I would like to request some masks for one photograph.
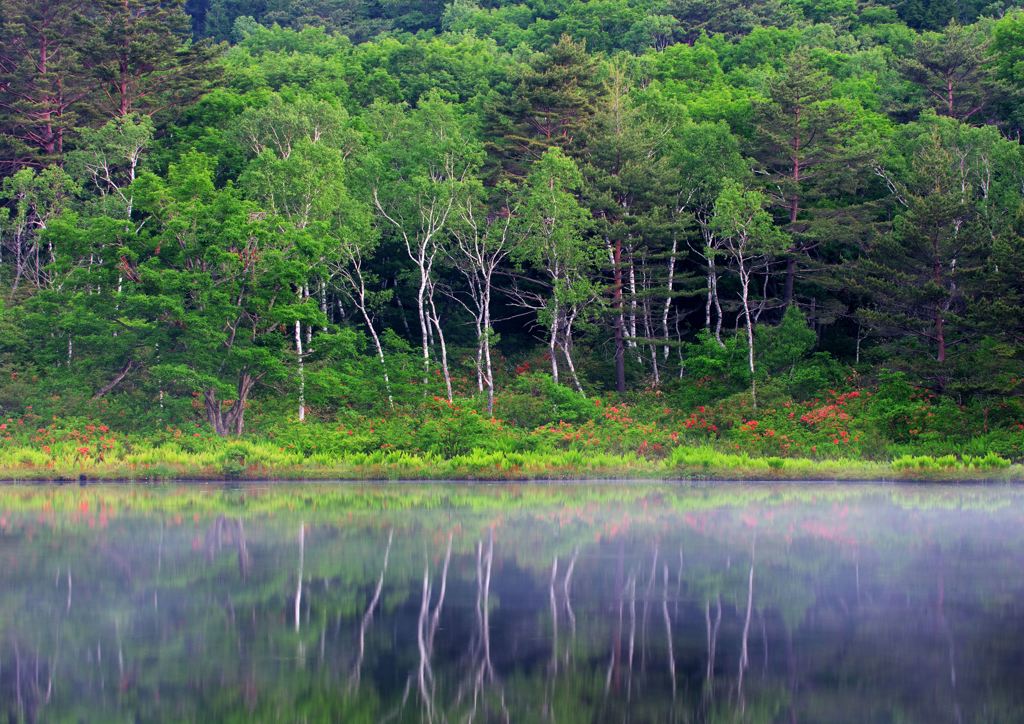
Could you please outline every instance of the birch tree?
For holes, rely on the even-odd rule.
[[[442,257],[442,248],[451,226],[453,211],[462,205],[483,159],[483,148],[472,136],[455,106],[431,95],[414,110],[395,105],[377,105],[371,116],[380,133],[373,177],[370,183],[372,201],[383,226],[391,230],[414,265],[416,277],[416,297],[424,370],[423,386],[428,386],[431,368],[431,338],[436,337],[448,400],[453,396],[441,311],[436,300],[436,264]]]
[[[330,262],[337,261],[342,248],[351,242],[351,237],[367,233],[365,213],[353,200],[349,191],[346,158],[356,142],[344,109],[335,104],[303,95],[286,104],[276,93],[265,106],[248,110],[240,117],[235,133],[256,155],[238,181],[248,194],[284,223],[278,230],[292,256],[308,267],[308,274],[295,285],[293,333],[299,391],[298,420],[305,420],[305,361],[312,354],[313,332],[317,325],[324,329],[327,322],[323,304],[317,305],[314,296],[324,294]]]
[[[582,176],[576,164],[558,148],[551,148],[534,164],[526,181],[518,223],[522,225],[521,240],[512,254],[516,260],[530,265],[542,280],[539,291],[528,282],[516,284],[514,293],[520,305],[536,311],[539,323],[547,329],[547,342],[553,380],[559,382],[558,352],[562,351],[575,388],[582,391],[572,354],[574,328],[594,307],[600,296],[600,288],[594,281],[592,276],[601,258],[601,249],[585,232],[591,224],[589,213],[580,204],[574,193],[582,185]]]
[[[294,283],[293,300],[290,304],[282,300],[282,310],[286,308],[291,311],[299,390],[298,420],[305,420],[305,360],[311,352],[312,330],[318,325],[322,326],[327,320],[310,293],[311,279],[316,269],[325,270],[326,257],[335,250],[331,240],[337,230],[335,216],[347,203],[347,190],[344,184],[344,164],[339,150],[302,138],[296,143],[294,152],[283,158],[269,149],[255,159],[240,180],[247,193],[267,209],[278,223],[276,230],[285,253],[308,271]]]
[[[773,257],[785,249],[786,237],[774,226],[771,216],[765,209],[765,196],[757,191],[746,191],[735,181],[726,181],[717,199],[713,224],[722,241],[722,247],[733,264],[740,281],[740,299],[748,346],[748,363],[753,404],[756,410],[757,400],[754,318],[751,308],[751,279],[756,272],[765,270]]]
[[[454,242],[449,249],[452,262],[467,284],[463,294],[471,300],[467,307],[473,316],[477,338],[476,364],[478,389],[487,391],[488,415],[493,415],[494,399],[494,377],[492,357],[493,332],[491,314],[495,274],[511,253],[518,240],[522,227],[514,223],[514,217],[518,210],[518,203],[513,199],[509,184],[502,187],[501,206],[497,211],[491,212],[473,196],[468,196],[457,211],[457,223],[453,225],[452,235]]]
[[[749,175],[749,170],[739,151],[739,142],[724,122],[708,123],[685,122],[674,127],[671,139],[670,162],[677,172],[677,182],[672,189],[674,193],[674,214],[694,219],[699,233],[696,239],[691,240],[690,245],[703,261],[705,281],[704,326],[721,345],[721,334],[724,317],[718,288],[720,271],[718,267],[721,243],[713,223],[715,203],[726,179],[742,179]],[[668,316],[673,288],[670,284],[662,316],[663,338],[669,339]],[[668,346],[663,351],[667,358]],[[675,270],[673,264],[671,271],[673,277]]]
[[[21,281],[26,279],[36,287],[46,285],[48,278],[46,267],[55,261],[52,237],[47,240],[45,232],[51,221],[59,216],[67,207],[77,187],[74,182],[62,169],[51,167],[41,171],[25,168],[4,180],[0,186],[0,200],[8,205],[0,210],[0,262],[6,262],[11,268],[11,293],[16,292]]]

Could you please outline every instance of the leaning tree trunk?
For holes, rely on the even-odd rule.
[[[441,365],[443,377],[445,383],[447,399],[449,403],[453,402],[453,389],[448,360],[447,347],[439,315],[436,308],[434,300],[434,288],[432,283],[428,286],[429,321],[436,331],[441,354]]]
[[[361,305],[360,309],[372,339],[382,371],[384,381],[390,409],[394,409],[394,403],[392,390],[386,363],[384,352],[380,338],[376,331],[372,321],[364,305]]]
[[[573,326],[579,314],[579,309],[574,305],[570,313],[566,314],[565,329],[561,342],[561,346],[575,388],[580,394],[584,394],[571,353],[573,342]]]

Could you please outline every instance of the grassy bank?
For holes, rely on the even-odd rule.
[[[628,403],[589,399],[535,376],[536,389],[502,401],[503,418],[488,417],[475,397],[449,402],[439,398],[372,417],[351,411],[337,419],[295,422],[282,415],[255,417],[244,437],[220,438],[200,419],[172,425],[106,425],[87,418],[45,417],[33,411],[0,419],[0,480],[101,480],[338,479],[361,480],[432,479],[505,480],[633,478],[659,480],[683,479],[1024,480],[1024,423],[978,432],[952,423],[930,399],[904,399],[911,392],[837,392],[801,403],[786,400],[754,411],[743,396],[708,406],[673,406],[652,393]]]
[[[85,452],[86,447],[48,446],[45,451],[33,446],[9,446],[0,451],[0,480],[98,480],[237,479],[394,480],[454,479],[495,481],[510,480],[631,478],[660,480],[683,479],[787,480],[818,479],[859,480],[887,479],[912,480],[1024,480],[1024,468],[997,456],[905,456],[885,462],[841,458],[821,460],[764,456],[724,452],[708,445],[676,447],[663,458],[589,451],[511,452],[476,450],[448,457],[436,454],[399,451],[350,452],[338,454],[287,449],[263,439],[246,439],[220,443],[210,442],[196,451],[174,442],[112,446],[100,456]]]

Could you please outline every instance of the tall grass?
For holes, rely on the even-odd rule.
[[[0,445],[0,479],[75,479],[81,476],[93,479],[347,479],[358,480],[435,479],[504,480],[631,478],[664,479],[958,479],[1024,479],[1024,468],[992,453],[982,456],[902,456],[886,463],[849,459],[814,460],[803,458],[764,457],[722,451],[710,446],[678,446],[661,459],[650,459],[631,453],[582,452],[578,450],[515,452],[475,449],[453,457],[396,450],[377,450],[366,452],[329,452],[286,449],[269,440],[250,438],[227,441],[215,437],[197,441],[139,442],[122,443],[100,454],[86,453],[72,444],[55,444],[44,449],[28,444]]]

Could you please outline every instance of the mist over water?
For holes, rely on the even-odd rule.
[[[192,486],[0,487],[0,716],[13,721],[426,721],[449,722],[846,721],[1015,721],[1024,707],[1020,673],[1024,668],[1024,490],[1013,487],[779,484],[659,485],[316,485]]]

